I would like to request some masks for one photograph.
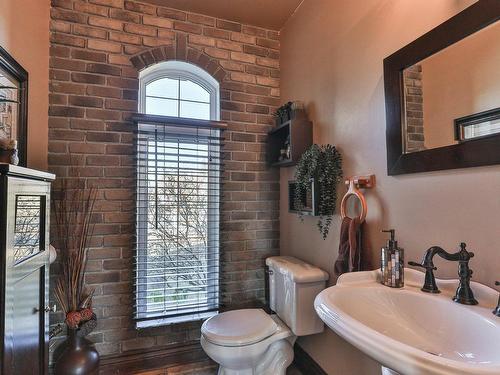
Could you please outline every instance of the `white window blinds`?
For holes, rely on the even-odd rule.
[[[135,319],[140,322],[159,320],[170,322],[200,319],[219,309],[219,215],[221,183],[221,128],[215,127],[211,121],[164,118],[160,121],[150,121],[154,116],[138,116],[137,121],[137,203],[136,226],[137,243],[136,248],[136,294]]]

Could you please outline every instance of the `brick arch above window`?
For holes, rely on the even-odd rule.
[[[206,71],[220,83],[222,83],[226,76],[226,72],[216,59],[209,56],[205,53],[194,48],[186,46],[185,38],[182,42],[182,37],[177,37],[177,46],[173,45],[170,45],[155,47],[139,53],[130,58],[132,65],[139,71],[140,71],[152,65],[166,61],[175,60],[187,62],[195,65]]]

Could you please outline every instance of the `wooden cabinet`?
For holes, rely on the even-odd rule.
[[[45,375],[48,371],[48,339],[49,317],[48,313],[49,293],[49,234],[50,182],[54,179],[54,175],[7,164],[0,164],[0,329],[0,373],[7,375]]]
[[[280,167],[291,166],[296,165],[302,154],[312,145],[313,137],[312,123],[302,113],[271,130],[268,134],[268,139],[266,149],[266,155],[268,164]],[[285,148],[287,143],[290,145],[289,158],[280,159],[281,150]]]

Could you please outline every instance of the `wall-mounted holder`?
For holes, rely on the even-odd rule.
[[[313,216],[317,216],[319,207],[318,196],[318,191],[317,184],[314,179],[311,179],[311,187],[302,198],[302,208],[300,209],[295,206],[295,191],[296,181],[288,181],[288,190],[289,212],[292,213],[298,213],[304,215]]]
[[[345,180],[345,184],[348,186],[348,190],[342,199],[341,204],[341,215],[342,219],[347,217],[347,202],[349,197],[353,195],[357,197],[361,204],[361,212],[359,218],[360,222],[364,222],[366,218],[367,212],[367,205],[366,200],[364,196],[359,189],[362,188],[367,189],[375,187],[375,175],[363,175],[361,176],[353,176]]]
[[[269,165],[277,167],[286,167],[296,165],[302,155],[313,143],[313,130],[312,123],[307,119],[306,114],[302,111],[288,121],[276,127],[268,132],[268,137],[266,145],[266,158]],[[281,150],[285,153],[286,157],[283,157]]]

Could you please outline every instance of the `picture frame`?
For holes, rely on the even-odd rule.
[[[392,176],[406,174],[475,167],[500,164],[500,134],[477,138],[451,145],[414,152],[405,153],[403,141],[404,87],[403,71],[408,68],[487,27],[500,21],[500,1],[480,0],[384,59],[383,65],[386,114],[386,135],[387,175]]]
[[[4,48],[0,46],[0,137],[3,138],[17,141],[17,154],[20,166],[27,166],[27,130],[28,108],[28,73]]]

